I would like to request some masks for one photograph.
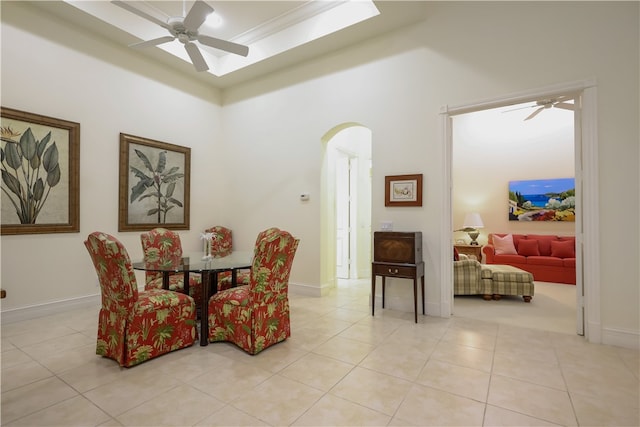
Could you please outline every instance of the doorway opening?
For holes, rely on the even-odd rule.
[[[362,279],[370,277],[371,255],[371,131],[366,127],[353,123],[348,123],[334,127],[322,138],[324,153],[322,172],[321,199],[322,208],[321,225],[321,274],[322,288],[332,288],[338,284],[338,279]],[[343,280],[339,283],[350,283]]]
[[[452,209],[454,230],[459,230],[467,226],[469,216],[477,213],[480,236],[475,247],[470,245],[470,238],[466,232],[453,232],[453,239],[457,249],[480,255],[478,261],[482,261],[482,247],[487,244],[489,233],[503,233],[545,235],[575,235],[575,221],[516,221],[509,213],[507,182],[531,179],[544,179],[549,183],[555,178],[575,178],[575,161],[574,100],[562,97],[562,108],[540,106],[537,101],[452,116]],[[519,305],[524,303],[522,296],[507,296],[499,302],[487,302],[475,295],[454,296],[453,315],[500,322],[508,317],[510,324],[569,334],[576,332],[576,286],[568,284],[536,282],[533,303],[525,309]],[[549,199],[534,200],[537,206],[544,208]],[[540,189],[541,194],[550,193],[550,189]]]
[[[453,250],[452,185],[452,116],[556,97],[569,96],[577,101],[574,114],[575,144],[576,216],[575,228],[576,244],[576,325],[578,334],[583,334],[589,342],[598,343],[602,342],[602,334],[600,316],[600,281],[598,175],[597,106],[597,93],[595,81],[585,80],[530,91],[476,103],[452,107],[444,106],[441,113],[442,121],[442,135],[445,152],[443,190],[445,213],[442,218],[442,229],[450,232],[441,234],[441,269],[442,273],[440,309],[442,317],[449,317],[453,312],[453,267],[451,254]]]

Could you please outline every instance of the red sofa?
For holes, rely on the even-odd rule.
[[[504,253],[504,250],[497,253],[494,243],[494,235],[504,239],[507,234],[491,233],[488,237],[488,244],[483,249],[486,264],[499,264],[510,265],[532,273],[535,280],[540,281],[572,284],[576,284],[575,253],[575,236],[569,236],[512,234],[514,246],[516,253]]]

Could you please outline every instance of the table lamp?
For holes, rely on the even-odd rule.
[[[478,229],[484,227],[480,214],[475,212],[466,214],[464,220],[463,224],[463,228],[455,231],[462,231],[467,232],[471,240],[470,245],[478,245],[477,239],[479,235]]]

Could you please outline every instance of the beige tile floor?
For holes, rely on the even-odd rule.
[[[291,295],[292,338],[251,357],[231,344],[219,343],[180,350],[129,369],[120,369],[116,362],[94,355],[98,307],[78,309],[67,313],[2,325],[1,380],[1,424],[5,426],[264,426],[482,426],[624,426],[639,426],[639,351],[586,343],[579,336],[524,328],[461,317],[446,319],[420,316],[418,325],[413,322],[413,314],[377,309],[375,318],[370,315],[368,281],[338,287],[329,297],[316,298]]]

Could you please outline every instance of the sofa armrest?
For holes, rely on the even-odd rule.
[[[485,260],[486,264],[492,264],[496,262],[494,260],[495,256],[495,248],[492,244],[488,244],[484,246],[483,246],[482,250],[485,256]]]

